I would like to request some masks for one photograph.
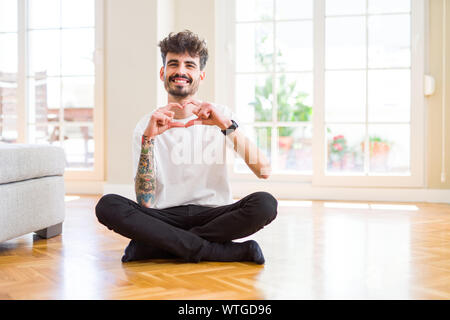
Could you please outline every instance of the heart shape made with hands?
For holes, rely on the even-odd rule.
[[[223,121],[223,116],[218,113],[211,103],[205,102],[200,101],[195,99],[189,99],[184,102],[182,106],[183,108],[187,105],[190,104],[194,105],[192,112],[194,114],[198,117],[189,121],[185,125],[186,129],[187,128],[193,125],[199,124],[208,125],[216,125],[220,126]]]

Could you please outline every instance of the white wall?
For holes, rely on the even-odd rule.
[[[137,122],[144,114],[150,112],[157,103],[157,76],[158,68],[156,64],[157,58],[157,52],[155,48],[157,44],[157,0],[107,0],[105,4],[105,108],[106,124],[105,129],[106,157],[106,170],[105,175],[107,183],[128,184],[133,182],[131,159],[131,143],[132,133]]]
[[[171,32],[175,31],[175,22],[176,18],[174,13],[176,7],[175,0],[158,0],[158,8],[157,31],[157,36],[158,42],[167,36]],[[157,106],[164,106],[167,102],[167,93],[165,90],[163,82],[159,78],[159,71],[155,75],[157,83]],[[158,70],[162,67],[162,60],[159,47],[155,45],[156,55],[157,55],[156,66]]]

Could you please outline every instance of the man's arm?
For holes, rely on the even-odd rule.
[[[154,149],[155,137],[160,134],[171,128],[178,127],[184,127],[184,124],[180,122],[172,122],[175,112],[168,110],[172,107],[183,109],[183,106],[177,103],[169,103],[169,104],[154,111],[142,136],[141,149],[137,171],[135,179],[135,189],[137,202],[144,207],[149,207],[155,202],[156,180],[154,165]]]
[[[142,136],[141,151],[138,167],[135,179],[135,190],[136,194],[137,202],[141,205],[148,208],[155,200],[155,192],[156,184],[155,180],[154,159],[154,138],[149,138],[144,135]]]
[[[243,158],[247,165],[257,177],[263,179],[267,179],[271,172],[271,166],[269,161],[262,151],[250,140],[246,137],[244,133],[238,128],[227,135],[233,143],[233,147],[236,152]],[[228,127],[225,123],[220,129],[226,128]],[[231,121],[229,123],[231,126]]]

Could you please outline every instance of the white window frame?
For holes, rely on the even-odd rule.
[[[326,162],[326,144],[320,142],[325,140],[324,96],[325,56],[325,0],[314,0],[313,28],[314,32],[314,67],[313,75],[314,81],[313,130],[313,175],[274,173],[267,182],[282,183],[307,183],[317,187],[330,186],[361,187],[425,187],[425,102],[424,89],[425,57],[425,16],[428,11],[428,0],[411,0],[411,120],[410,124],[411,132],[411,144],[410,167],[411,175],[405,176],[398,175],[386,176],[372,174],[368,176],[345,174],[327,174],[319,168],[325,168]],[[235,58],[235,12],[234,1],[224,0],[216,0],[216,101],[228,105],[232,110],[236,110],[234,82]],[[236,182],[246,182],[255,181],[254,173],[236,173],[231,163],[228,167],[230,178]]]
[[[92,170],[74,170],[76,169],[65,170],[64,176],[65,180],[72,181],[104,181],[104,70],[104,60],[103,56],[104,40],[104,0],[95,0],[95,49],[93,53],[95,62],[95,97],[93,113],[94,155],[94,165]],[[28,138],[28,111],[27,107],[28,103],[27,72],[28,48],[27,29],[28,31],[27,20],[27,0],[18,0],[18,78],[17,101],[17,112],[18,120],[17,124],[18,136],[17,142],[22,143],[29,143]]]

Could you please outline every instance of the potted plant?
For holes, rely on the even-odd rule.
[[[383,167],[385,168],[387,167],[387,163],[389,156],[390,151],[393,144],[390,140],[384,139],[379,136],[369,136],[369,143],[370,165],[372,169],[379,169]],[[361,143],[363,153],[364,151],[364,143]]]
[[[277,103],[278,109],[277,111],[278,121],[286,122],[305,121],[310,121],[312,114],[312,107],[305,104],[305,100],[308,96],[308,94],[303,92],[296,93],[294,92],[296,84],[295,80],[289,83],[288,82],[284,73],[279,79],[279,83],[277,95]],[[269,122],[272,121],[272,102],[271,102],[273,94],[272,85],[272,79],[269,75],[266,79],[263,85],[257,86],[255,88],[255,100],[249,104],[254,105],[255,115],[255,121]],[[290,149],[293,139],[292,134],[295,129],[294,127],[279,127],[279,146],[283,149]]]
[[[285,122],[310,121],[312,113],[312,107],[305,104],[304,102],[308,95],[307,93],[301,92],[295,94],[294,90],[296,85],[295,81],[288,83],[284,73],[279,79],[279,83],[277,95],[277,103],[278,109],[277,111],[278,121]],[[290,149],[294,138],[292,134],[295,129],[294,127],[279,127],[279,140],[280,148]]]
[[[370,147],[369,148],[370,156],[373,157],[386,156],[389,152],[393,143],[388,140],[382,138],[378,136],[370,136],[369,139],[369,143]],[[361,145],[362,150],[364,153],[364,142],[362,142]]]
[[[333,137],[332,141],[329,142],[329,161],[331,164],[333,168],[341,168],[345,167],[345,157],[348,151],[348,145],[347,140],[344,135],[340,134]]]
[[[391,143],[387,140],[381,138],[377,136],[373,136],[375,137],[370,137],[370,152],[371,156],[376,156],[374,157],[382,156],[386,156],[389,152],[391,147]]]

